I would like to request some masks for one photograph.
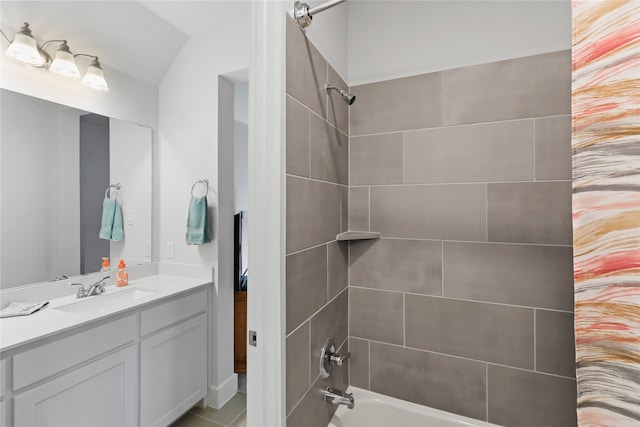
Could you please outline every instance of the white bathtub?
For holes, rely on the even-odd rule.
[[[497,427],[496,425],[405,401],[354,387],[349,387],[348,392],[353,394],[355,401],[355,408],[351,410],[344,406],[340,406],[331,420],[328,427]]]

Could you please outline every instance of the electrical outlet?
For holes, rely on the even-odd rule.
[[[150,258],[151,258],[152,254],[152,245],[151,241],[145,241],[145,257]]]
[[[127,225],[134,225],[135,223],[135,210],[133,209],[129,209],[126,211]]]
[[[170,259],[174,259],[175,257],[175,246],[174,242],[168,242],[167,247],[167,258]]]

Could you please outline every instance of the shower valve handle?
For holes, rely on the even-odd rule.
[[[345,356],[340,356],[336,354],[332,354],[329,359],[331,363],[338,366],[342,366],[346,360],[350,359],[350,352],[347,352]]]

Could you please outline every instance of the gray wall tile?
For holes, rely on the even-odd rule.
[[[376,184],[401,184],[403,180],[403,138],[402,133],[384,134],[350,138],[350,160],[349,169],[351,185]]]
[[[439,183],[444,182],[445,170],[444,171],[445,149],[445,128],[434,128],[405,132],[404,135],[404,183]]]
[[[342,99],[339,93],[333,90],[328,93],[328,121],[339,129],[345,134],[349,134],[349,107]],[[328,82],[336,86],[341,89],[348,91],[348,86],[329,63],[328,76]]]
[[[486,184],[458,184],[454,185],[396,186],[371,188],[371,230],[381,232],[384,237],[395,237],[481,241],[486,241]]]
[[[403,309],[403,294],[395,292],[354,288],[349,287],[350,296],[349,313],[349,330],[351,336],[403,345],[404,340]]]
[[[576,404],[577,400],[575,380],[568,379],[505,367],[488,365],[488,421],[494,423],[505,426],[522,427],[543,426],[548,427],[569,427],[577,425],[576,412]]]
[[[310,384],[309,379],[310,367],[309,363],[310,359],[310,338],[309,323],[307,322],[286,338],[286,412],[289,413],[293,407],[300,399],[308,389]]]
[[[336,235],[340,233],[341,227],[341,186],[289,176],[285,179],[287,184],[286,195],[286,251],[290,253],[326,242],[335,240]]]
[[[327,76],[327,62],[311,42],[309,42],[304,33],[292,19],[286,19],[286,92],[295,98],[324,118],[326,118],[326,93],[324,86]]]
[[[312,382],[319,376],[319,363],[322,346],[329,337],[335,342],[336,346],[340,346],[346,339],[348,335],[348,304],[349,298],[348,291],[344,290],[341,294],[330,302],[311,318],[311,356],[310,363],[311,369],[310,378]]]
[[[477,182],[500,181],[524,181],[533,179],[533,120],[517,120],[513,121],[450,127],[444,130],[444,160],[443,165],[445,182]]]
[[[448,297],[565,310],[572,310],[574,295],[572,258],[572,247],[517,245],[505,244],[452,242],[444,242],[444,295]]]
[[[371,370],[371,390],[376,392],[466,416],[484,420],[486,416],[486,367],[483,363],[394,346],[381,343],[371,342],[370,356]]]
[[[349,187],[349,229],[357,231],[369,231],[369,187]]]
[[[308,177],[309,175],[309,112],[304,106],[288,95],[286,98],[286,173]]]
[[[341,186],[341,228],[341,232],[344,232],[348,230],[349,223],[349,190],[348,186]]]
[[[351,87],[351,92],[357,96],[357,101],[350,107],[350,129],[351,135],[358,135],[441,126],[442,80],[442,73],[432,73]]]
[[[324,245],[315,248],[293,254],[286,257],[286,319],[287,333],[290,332],[321,308],[327,301],[327,249]]]
[[[571,377],[575,377],[576,367],[574,329],[574,314],[570,313],[542,310],[536,310],[536,370],[549,373]]]
[[[495,242],[509,242],[572,245],[572,213],[571,196],[572,186],[570,181],[551,182],[488,184],[487,206],[488,218],[488,240]]]
[[[348,137],[331,125],[314,114],[311,114],[310,125],[310,177],[316,179],[348,185],[348,158],[349,154],[348,147]]]
[[[534,318],[532,309],[500,305],[413,295],[405,295],[406,346],[519,367],[533,369],[533,348]]]
[[[331,419],[338,406],[324,402],[323,393],[327,386],[325,380],[317,379],[300,402],[288,416],[286,420],[286,426],[291,427],[326,427]]]
[[[337,295],[348,286],[348,243],[334,241],[327,244],[328,256],[328,299],[331,299]]]
[[[357,387],[369,390],[369,341],[352,337],[349,337],[349,347],[351,354],[349,361],[350,379],[350,385],[356,387]]]
[[[567,50],[467,67],[444,72],[444,89],[445,93],[444,112],[444,125],[451,125],[543,116],[569,114],[571,97],[571,52]]]
[[[539,118],[535,120],[535,177],[539,180],[572,180],[571,125],[571,115],[553,117]]]
[[[442,295],[442,243],[433,241],[394,239],[384,239],[364,241],[350,244],[350,284],[354,286],[436,295]]]

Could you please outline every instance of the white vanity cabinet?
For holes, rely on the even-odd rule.
[[[205,396],[207,392],[207,324],[208,290],[205,286],[123,311],[13,349],[3,354],[2,364],[0,414],[1,427],[40,425],[44,426],[87,427],[145,426],[168,425]]]
[[[8,416],[9,416],[8,410],[10,405],[6,402],[5,397],[7,393],[8,386],[7,371],[7,359],[1,359],[0,362],[0,427],[7,427],[9,424]]]
[[[13,355],[13,420],[15,426],[54,425],[59,426],[137,426],[138,355],[136,342],[138,321],[135,313],[94,327],[85,327],[83,331],[70,334]]]
[[[137,426],[137,353],[135,345],[130,346],[44,383],[14,397],[14,420],[16,426],[65,426],[90,427]]]
[[[206,291],[202,291],[144,311],[141,315],[141,334],[150,334],[140,341],[140,426],[165,426],[176,419],[206,395],[207,391],[207,370],[206,365],[207,343],[207,317],[206,313],[207,299]],[[169,324],[174,326],[161,329],[165,325]]]

